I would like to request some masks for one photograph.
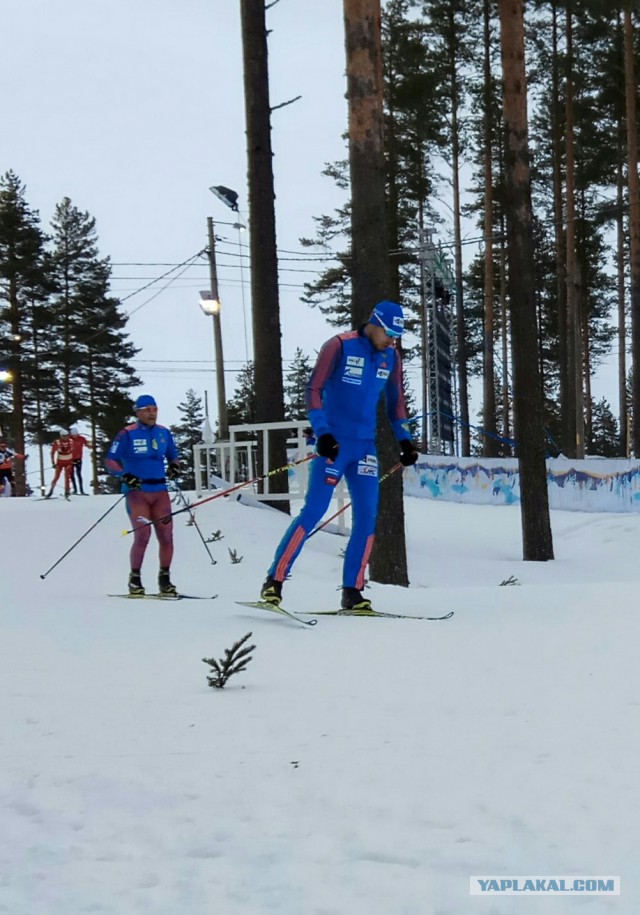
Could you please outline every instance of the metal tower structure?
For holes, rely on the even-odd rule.
[[[421,275],[422,279],[423,329],[422,336],[424,357],[423,372],[423,445],[427,445],[430,452],[436,454],[453,454],[455,449],[455,433],[453,417],[455,413],[455,283],[451,263],[441,246],[434,244],[432,230],[427,230],[422,238],[420,249]],[[427,417],[429,418],[429,442],[425,433]]]

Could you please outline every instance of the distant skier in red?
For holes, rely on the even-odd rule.
[[[86,495],[83,488],[82,469],[83,450],[85,447],[92,450],[93,446],[83,435],[79,434],[78,426],[73,426],[69,429],[73,447],[72,452],[72,463],[73,467],[71,480],[75,495],[76,494]]]
[[[54,441],[51,447],[51,461],[54,468],[55,472],[49,491],[45,498],[49,499],[52,495],[57,482],[64,471],[65,498],[70,498],[70,489],[73,467],[73,443],[70,434],[65,431],[60,431],[59,438]]]

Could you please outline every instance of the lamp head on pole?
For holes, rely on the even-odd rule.
[[[219,314],[221,309],[221,303],[218,299],[214,298],[211,292],[206,290],[204,291],[200,291],[200,306],[205,314],[212,316]]]
[[[237,202],[238,198],[238,193],[224,186],[211,186],[209,189],[213,194],[234,212],[238,212],[238,206]]]

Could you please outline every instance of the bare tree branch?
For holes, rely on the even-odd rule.
[[[279,109],[289,105],[303,97],[299,95],[285,102],[270,108],[270,111],[273,112]],[[278,2],[278,0],[275,1]]]

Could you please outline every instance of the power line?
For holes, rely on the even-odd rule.
[[[185,266],[185,271],[196,258],[201,256],[206,249],[201,249],[199,252],[181,263],[173,266],[171,270],[167,271],[160,276],[154,279],[146,285],[141,287],[120,300],[121,303],[148,288],[155,283],[159,282],[167,276],[174,272],[181,267]],[[136,276],[130,279],[138,279]]]

